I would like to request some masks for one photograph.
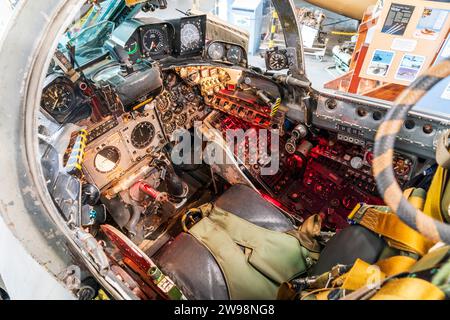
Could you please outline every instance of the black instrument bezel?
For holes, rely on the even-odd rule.
[[[169,56],[173,54],[173,46],[175,34],[174,26],[170,23],[166,22],[158,23],[148,24],[144,25],[139,28],[139,32],[141,55],[143,58],[160,59]],[[146,49],[144,42],[144,35],[150,30],[156,30],[162,33],[165,38],[166,43],[162,45],[165,47],[162,53],[153,53]]]

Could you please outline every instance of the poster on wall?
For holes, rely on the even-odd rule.
[[[425,61],[425,57],[416,55],[405,54],[402,59],[395,76],[396,79],[411,82],[415,80],[423,66]]]
[[[443,45],[450,30],[450,7],[449,3],[421,0],[385,0],[382,12],[379,17],[377,25],[373,29],[373,35],[370,39],[369,46],[359,75],[363,78],[408,86],[423,72],[428,69],[438,56],[442,56],[441,60],[450,55],[450,42]]]
[[[401,36],[404,34],[415,8],[414,6],[395,3],[390,6],[389,12],[382,29],[383,33]]]
[[[377,50],[374,53],[370,63],[368,67],[367,72],[368,74],[376,76],[385,77],[387,74],[392,62],[394,56],[394,52],[391,51]]]
[[[448,16],[449,12],[448,10],[439,9],[435,9],[426,7],[423,11],[416,28],[414,35],[414,37],[419,38],[431,40],[436,40],[445,24]]]

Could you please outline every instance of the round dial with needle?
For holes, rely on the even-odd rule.
[[[60,114],[66,112],[72,105],[74,98],[74,93],[71,87],[64,83],[54,83],[45,89],[42,95],[41,104],[44,108],[50,112]]]
[[[152,123],[148,122],[149,121],[145,121],[140,123],[133,129],[133,130],[131,134],[131,142],[134,147],[140,149],[144,148],[151,144],[152,141],[155,135],[155,129]]]
[[[213,60],[221,60],[224,56],[225,52],[225,48],[223,44],[218,42],[213,42],[208,48],[207,52],[209,57]]]
[[[283,54],[278,52],[274,52],[276,53],[271,54],[269,58],[269,65],[272,70],[280,70],[284,69],[288,67],[288,61],[287,57]]]
[[[145,33],[143,37],[143,44],[145,48],[149,53],[154,54],[162,54],[164,51],[164,47],[166,42],[165,38],[163,34],[160,30],[154,29],[150,29],[145,32]]]

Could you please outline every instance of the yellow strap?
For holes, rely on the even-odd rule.
[[[409,271],[411,268],[417,261],[413,258],[406,256],[394,256],[377,262],[376,264],[386,276],[390,277],[401,273]]]
[[[354,264],[350,271],[334,281],[333,285],[339,285],[341,281],[342,283],[340,286],[341,289],[352,290],[356,290],[366,285],[371,282],[379,282],[383,280],[386,276],[380,269],[381,268],[374,267],[360,259],[357,259]]]
[[[379,261],[374,265],[371,265],[359,259],[356,260],[350,271],[340,277],[333,282],[333,286],[338,286],[342,289],[352,290],[356,290],[370,283],[374,284],[381,281],[387,277],[409,271],[412,266],[416,263],[416,260],[410,257],[404,256],[395,256]]]
[[[359,223],[370,230],[385,237],[394,240],[388,243],[391,244],[395,247],[399,247],[399,249],[410,251],[421,255],[421,256],[425,255],[434,244],[435,243],[426,238],[419,233],[408,226],[399,219],[396,214],[382,212],[372,208],[368,208]],[[400,244],[400,246],[396,246],[395,244]]]
[[[418,278],[402,278],[391,280],[382,286],[378,292],[370,300],[443,300],[445,297],[445,295],[440,289],[429,282]]]
[[[443,220],[441,210],[441,198],[444,188],[444,183],[447,177],[447,170],[446,170],[440,166],[437,169],[428,192],[424,208],[424,213],[429,216],[443,223]]]
[[[424,189],[418,188],[416,190],[415,188],[409,197],[408,196],[408,201],[416,208],[422,211],[423,211],[425,202],[426,195],[426,191]]]

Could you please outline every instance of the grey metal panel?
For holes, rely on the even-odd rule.
[[[340,94],[320,93],[318,99],[318,104],[313,116],[313,123],[317,126],[332,131],[345,133],[342,127],[348,128],[350,136],[358,137],[365,140],[373,141],[378,128],[384,118],[378,120],[374,119],[374,114],[379,113],[385,115],[392,105],[381,100],[360,98]],[[414,128],[408,129],[404,126],[398,135],[396,147],[401,150],[427,158],[434,158],[436,137],[444,130],[450,128],[450,120],[436,117],[416,112],[411,112],[407,118],[414,123]],[[433,131],[428,134],[424,132],[423,125],[432,125]],[[326,105],[332,100],[336,106],[332,109]],[[358,109],[365,110],[365,115],[358,114]]]

